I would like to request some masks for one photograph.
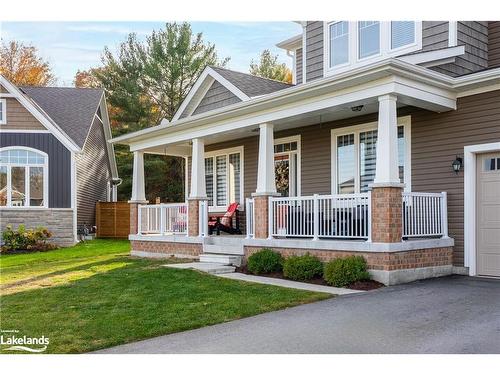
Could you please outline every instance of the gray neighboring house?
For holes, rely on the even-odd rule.
[[[112,137],[103,89],[55,87],[17,87],[0,75],[0,230],[10,223],[16,228],[20,224],[25,224],[27,228],[43,226],[53,232],[53,241],[63,246],[72,245],[77,241],[77,229],[85,224],[89,226],[95,225],[95,205],[97,201],[116,201],[116,185],[119,181],[113,147],[108,141]]]

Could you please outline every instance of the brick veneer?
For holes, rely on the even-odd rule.
[[[158,254],[159,253],[169,255],[181,255],[193,257],[197,257],[202,253],[203,249],[202,244],[194,243],[165,242],[155,241],[148,241],[132,240],[131,243],[131,250]]]
[[[258,196],[254,196],[254,213],[255,217],[254,226],[254,234],[255,238],[268,238],[269,235],[268,230],[268,211],[269,207],[268,204],[269,200],[269,196],[265,195],[260,195]]]
[[[189,199],[188,202],[188,235],[191,236],[195,237],[199,235],[199,204],[200,200],[198,199]]]
[[[279,252],[285,257],[296,255],[303,255],[309,252],[311,254],[326,262],[335,258],[356,255],[362,256],[367,260],[368,269],[389,271],[405,269],[452,265],[452,247],[432,248],[399,252],[366,252],[311,250],[304,249],[278,248],[273,247],[272,250]],[[246,246],[244,248],[245,260],[252,254],[263,249],[262,247]]]
[[[130,212],[130,227],[129,234],[137,234],[138,232],[138,207],[140,203],[133,202],[129,202]]]
[[[372,202],[372,242],[391,243],[400,242],[402,238],[402,193],[403,189],[400,187],[373,187],[371,200]]]

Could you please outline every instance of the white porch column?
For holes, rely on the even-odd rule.
[[[269,123],[260,124],[259,152],[258,161],[257,188],[255,194],[276,194],[275,172],[274,163],[274,125]]]
[[[142,202],[146,201],[145,194],[144,169],[144,153],[141,151],[134,151],[133,165],[132,188],[132,192],[131,201],[136,202]]]
[[[378,137],[377,141],[376,158],[376,171],[374,184],[399,184],[398,155],[397,117],[396,102],[398,98],[394,95],[385,95],[379,97]]]
[[[197,138],[192,140],[192,155],[191,178],[191,186],[189,198],[194,199],[206,199],[205,170],[204,143],[202,139]]]

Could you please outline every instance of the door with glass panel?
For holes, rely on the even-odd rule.
[[[281,194],[282,197],[293,197],[298,195],[298,173],[299,175],[298,167],[299,159],[298,150],[298,141],[288,141],[286,142],[276,143],[274,147],[274,151],[275,175],[277,192]]]

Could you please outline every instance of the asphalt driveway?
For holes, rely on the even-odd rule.
[[[359,294],[340,296],[332,299],[195,330],[168,335],[104,350],[100,353],[500,353],[500,280],[452,276],[385,288],[381,290]]]

